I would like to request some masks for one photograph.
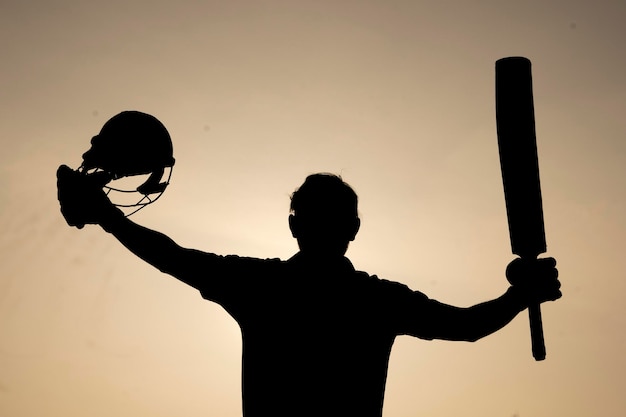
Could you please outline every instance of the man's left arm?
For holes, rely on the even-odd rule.
[[[449,305],[433,300],[428,300],[427,306],[422,309],[427,318],[421,320],[417,330],[406,332],[420,338],[460,341],[475,341],[495,332],[502,328],[514,319],[517,314],[533,304],[556,300],[561,297],[560,284],[556,267],[556,261],[552,258],[547,258],[532,261],[514,260],[507,268],[507,277],[511,285],[503,295],[495,299],[469,307],[463,308]]]

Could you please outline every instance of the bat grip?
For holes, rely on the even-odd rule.
[[[533,304],[535,305],[530,305],[528,309],[529,315],[531,338],[532,350],[533,356],[537,362],[545,359],[546,355],[541,312],[539,304]]]

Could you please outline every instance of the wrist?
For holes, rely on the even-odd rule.
[[[111,205],[109,209],[105,210],[102,214],[99,224],[105,231],[109,233],[113,233],[116,226],[123,222],[124,219],[126,218],[123,212],[117,207]]]
[[[517,286],[511,286],[506,290],[505,296],[509,298],[509,302],[520,312],[529,307],[529,303],[528,297],[525,291],[521,288]]]

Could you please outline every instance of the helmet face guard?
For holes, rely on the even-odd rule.
[[[159,198],[169,184],[174,163],[172,142],[169,134],[164,125],[153,116],[137,111],[125,111],[109,119],[98,134],[91,139],[91,147],[83,156],[83,161],[78,171],[87,175],[94,172],[105,171],[113,178],[104,188],[113,204],[122,209],[129,216]]]

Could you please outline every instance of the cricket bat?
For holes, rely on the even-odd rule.
[[[496,61],[496,117],[499,152],[510,238],[513,253],[524,259],[534,259],[546,250],[546,244],[540,183],[536,139],[531,66],[531,61],[523,57],[508,57]],[[540,305],[530,305],[529,314],[533,357],[538,361],[544,360],[546,355],[543,332]]]

